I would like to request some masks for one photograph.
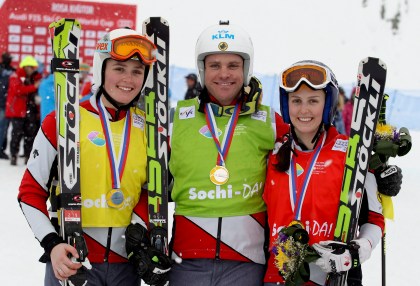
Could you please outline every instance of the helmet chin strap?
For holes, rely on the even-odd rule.
[[[140,92],[130,103],[123,105],[114,100],[107,92],[103,87],[102,85],[99,89],[98,94],[100,94],[102,93],[107,100],[109,102],[110,102],[113,107],[116,108],[117,111],[124,110],[128,110],[133,104],[140,96]]]
[[[312,144],[313,142],[315,147],[316,146],[320,137],[322,130],[323,132],[324,123],[320,122],[322,123],[320,124],[316,133],[314,137],[311,141]]]
[[[249,85],[243,87],[239,96],[237,100],[241,105],[240,115],[245,115],[252,114],[258,111],[259,103],[262,91],[262,86],[259,80],[255,77],[251,77]],[[204,106],[209,102],[212,104],[212,109],[215,116],[231,116],[235,105],[220,106],[214,103],[211,103],[210,101],[210,97],[208,93],[207,87],[203,87],[205,88],[200,92],[199,97],[199,111],[204,113]]]
[[[299,140],[295,131],[295,128],[293,124],[291,124],[291,131],[293,138],[297,139],[296,140],[296,143],[300,146],[302,150],[307,151],[305,150],[309,150],[308,146],[307,146]],[[321,122],[315,135],[311,141],[312,144],[313,142],[315,147],[316,146],[323,130],[324,124]]]

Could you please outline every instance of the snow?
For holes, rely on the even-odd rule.
[[[25,170],[23,159],[19,157],[18,166],[10,166],[9,160],[0,160],[0,180],[1,184],[0,195],[3,199],[4,204],[0,211],[0,224],[4,229],[0,232],[1,252],[3,259],[0,263],[3,275],[2,285],[43,285],[44,265],[37,261],[43,252],[38,242],[34,237],[17,203],[17,195],[21,178]],[[420,166],[416,160],[420,160],[420,149],[414,147],[409,154],[401,158],[391,158],[390,163],[395,164],[402,168],[404,176],[402,190],[394,199],[395,221],[387,221],[387,246],[386,253],[387,273],[386,277],[388,285],[417,285],[416,273],[418,266],[417,257],[420,250],[417,241],[417,237],[420,233],[416,224],[420,199],[416,177],[420,172]],[[381,257],[380,245],[375,250],[370,260],[363,264],[364,280],[364,286],[381,285]],[[412,132],[413,142],[418,142],[420,138],[420,132]]]

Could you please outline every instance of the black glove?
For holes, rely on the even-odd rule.
[[[168,281],[168,273],[171,268],[171,261],[168,256],[167,256],[150,245],[149,239],[147,236],[147,231],[144,227],[137,223],[135,224],[130,224],[127,228],[125,233],[126,243],[126,249],[130,263],[134,265],[135,269],[138,274],[147,285],[160,286],[167,285]]]
[[[45,252],[44,253],[39,260],[40,262],[45,263],[49,261],[50,261],[50,254],[53,248],[57,245],[61,243],[65,243],[63,239],[56,233],[48,233],[50,234],[46,235],[40,243],[40,245],[44,248]]]
[[[389,196],[396,196],[399,192],[401,188],[402,180],[403,176],[402,171],[397,165],[392,165],[381,171],[375,171],[375,175],[378,187],[378,191],[382,194]]]

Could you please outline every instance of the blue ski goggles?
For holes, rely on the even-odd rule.
[[[284,89],[287,92],[293,92],[303,83],[305,83],[312,88],[316,90],[325,88],[332,81],[332,77],[330,71],[324,67],[316,64],[310,64],[295,65],[285,70],[280,73],[280,87]]]

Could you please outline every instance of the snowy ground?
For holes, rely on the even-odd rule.
[[[10,166],[9,161],[0,160],[0,196],[5,204],[0,209],[0,224],[2,228],[0,235],[0,252],[2,259],[1,265],[2,285],[43,285],[44,265],[37,261],[43,252],[38,242],[34,237],[24,217],[21,212],[16,199],[18,187],[25,168],[23,164],[23,159],[19,158],[18,166]],[[399,165],[403,169],[404,181],[402,191],[394,200],[395,216],[395,221],[387,221],[387,274],[387,285],[418,285],[417,273],[419,264],[417,258],[420,249],[417,240],[420,233],[417,223],[419,223],[419,210],[420,194],[416,178],[420,173],[420,149],[414,147],[406,157],[391,159],[391,163]],[[381,259],[379,246],[370,260],[363,265],[364,277],[364,286],[370,286],[381,285]],[[420,132],[412,132],[413,142],[420,142]]]

